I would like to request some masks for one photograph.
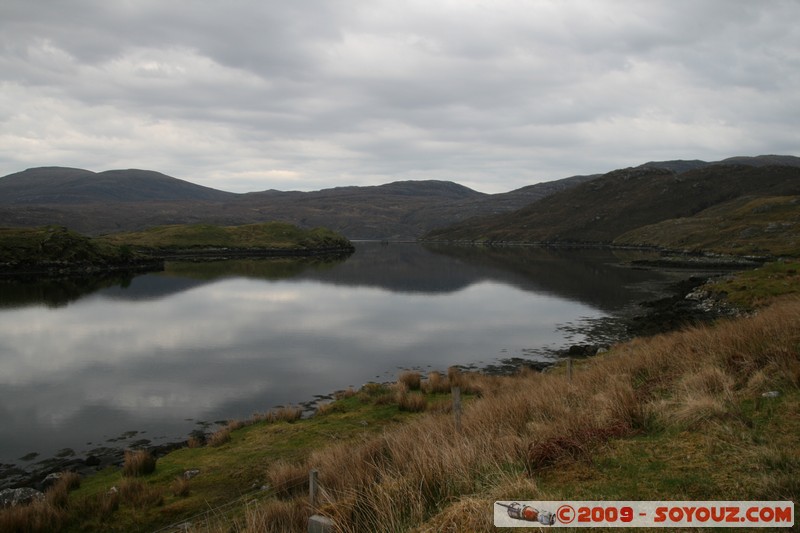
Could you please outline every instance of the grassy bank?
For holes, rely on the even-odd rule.
[[[30,508],[26,523],[49,521],[45,530],[142,531],[189,519],[189,531],[305,531],[305,520],[313,511],[331,517],[342,531],[491,531],[494,500],[624,499],[629,500],[794,500],[800,498],[800,309],[800,298],[789,295],[797,286],[796,265],[784,264],[737,276],[708,289],[750,296],[751,314],[717,323],[630,341],[575,365],[570,379],[562,366],[545,373],[525,372],[515,376],[495,377],[469,373],[433,374],[418,385],[413,372],[391,387],[369,385],[359,392],[349,391],[310,420],[253,422],[220,437],[217,443],[178,450],[158,460],[153,473],[127,478],[116,468],[84,480],[78,488]],[[471,393],[457,431],[447,390],[456,383]],[[316,509],[309,508],[304,479],[311,468],[319,470],[320,499]],[[7,511],[0,515],[0,529],[14,531]],[[201,472],[187,482],[177,480],[191,468]]]
[[[0,263],[5,269],[26,268],[38,265],[63,264],[99,264],[118,263],[130,260],[132,256],[129,250],[111,243],[94,240],[60,226],[46,226],[35,228],[0,228]]]
[[[272,256],[351,252],[353,248],[348,239],[332,231],[322,228],[304,229],[285,223],[271,222],[241,226],[189,225],[162,226],[135,233],[120,233],[91,238],[56,225],[36,228],[0,228],[0,274],[30,273],[35,274],[66,274],[70,272],[83,273],[131,267],[163,266],[161,260],[172,253],[187,257],[197,256],[212,257],[216,255],[253,256],[265,255]]]

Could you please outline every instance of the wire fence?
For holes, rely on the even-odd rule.
[[[240,508],[246,504],[260,503],[279,494],[274,488],[255,488],[234,499],[191,516],[185,517],[180,520],[162,527],[151,532],[156,533],[195,531],[210,531],[212,527],[224,521],[228,522],[232,521],[234,515],[240,512]],[[282,486],[281,491],[292,491],[308,484],[308,479],[303,479]]]

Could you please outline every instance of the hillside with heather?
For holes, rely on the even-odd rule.
[[[751,236],[780,230],[782,247],[787,243],[786,236],[797,232],[794,221],[792,198],[800,193],[800,169],[796,166],[723,164],[697,167],[681,173],[649,164],[639,167],[615,171],[571,189],[557,193],[512,213],[476,219],[428,233],[425,240],[494,243],[504,242],[589,243],[647,245],[684,249],[702,248],[707,238],[700,235],[716,233],[722,221],[736,215],[738,221],[728,229],[738,238],[746,239]],[[765,203],[759,198],[774,198]]]

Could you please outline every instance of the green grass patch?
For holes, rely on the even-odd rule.
[[[800,459],[800,416],[800,390],[788,389],[779,397],[740,400],[739,408],[747,414],[748,423],[738,418],[714,422],[692,431],[669,430],[644,434],[629,438],[611,440],[585,460],[563,462],[542,472],[537,480],[542,490],[558,498],[584,500],[771,500],[796,499],[800,493]]]
[[[674,250],[709,251],[727,254],[744,255],[800,256],[800,196],[775,196],[771,197],[741,197],[704,210],[694,216],[671,219],[638,228],[619,236],[613,243],[625,245],[651,245]]]
[[[13,266],[22,266],[56,262],[71,263],[96,263],[125,261],[133,257],[129,248],[108,242],[100,242],[60,226],[46,226],[35,228],[0,228],[0,255],[3,263]]]
[[[98,237],[98,241],[152,250],[206,248],[213,247],[239,249],[289,249],[351,247],[349,241],[341,235],[325,228],[303,229],[288,223],[270,222],[266,223],[235,226],[223,226],[208,224],[158,226],[140,232],[120,233]]]
[[[757,269],[738,273],[707,285],[706,288],[719,296],[725,296],[729,302],[741,308],[750,309],[760,306],[779,296],[800,294],[800,260],[770,262]]]

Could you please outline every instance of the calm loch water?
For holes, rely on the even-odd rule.
[[[608,251],[513,248],[495,250],[472,248],[431,249],[412,244],[361,243],[352,257],[335,262],[267,260],[168,264],[166,271],[126,278],[107,278],[41,283],[0,282],[0,463],[26,464],[60,453],[82,454],[103,446],[124,446],[146,439],[154,444],[183,439],[190,432],[219,420],[243,418],[281,404],[300,403],[351,385],[394,379],[399,369],[444,370],[451,365],[490,365],[507,358],[544,359],[543,350],[583,340],[573,330],[580,323],[625,312],[636,302],[650,298],[669,280],[664,273],[630,268],[619,264],[626,259]]]

